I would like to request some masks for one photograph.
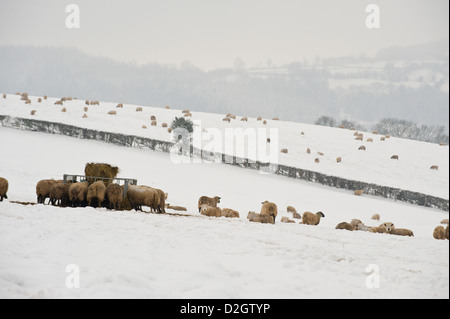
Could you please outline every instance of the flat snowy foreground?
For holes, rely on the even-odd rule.
[[[39,133],[0,128],[2,143],[0,158],[0,175],[10,181],[9,201],[36,201],[35,186],[38,180],[45,178],[61,178],[63,173],[82,173],[86,161],[107,162],[120,167],[119,177],[137,178],[139,183],[158,187],[169,193],[168,203],[188,207],[187,216],[165,215],[110,211],[90,208],[79,209],[50,207],[41,205],[25,206],[5,201],[0,204],[0,298],[115,298],[119,297],[142,298],[449,298],[449,242],[433,240],[432,231],[449,213],[368,196],[357,197],[348,191],[334,189],[300,181],[219,164],[172,164],[168,154],[114,146],[101,143]],[[280,211],[278,220],[287,215],[286,206],[291,204],[299,211],[323,211],[326,216],[318,226],[277,223],[273,225],[254,224],[246,221],[248,210],[259,211],[263,200],[277,202]],[[413,229],[415,238],[361,232],[351,232],[333,229],[337,223],[357,218],[370,225],[391,221],[398,227]],[[221,206],[236,209],[242,214],[240,219],[211,218],[198,215],[197,200],[200,195],[222,196]],[[68,289],[65,281],[76,273],[66,271],[68,265],[76,265],[79,269],[80,288]],[[380,223],[369,219],[375,212],[381,215]],[[379,288],[370,288],[377,284],[379,278]]]

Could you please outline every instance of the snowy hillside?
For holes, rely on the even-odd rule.
[[[354,180],[413,191],[447,199],[449,198],[449,150],[447,146],[396,138],[392,138],[381,141],[380,136],[367,132],[362,132],[364,136],[363,141],[355,140],[354,131],[291,122],[267,120],[267,125],[250,117],[246,123],[239,120],[247,114],[236,114],[237,118],[229,123],[223,121],[225,114],[216,114],[192,112],[192,120],[200,124],[196,128],[202,135],[202,147],[209,147],[212,131],[218,130],[224,138],[226,128],[259,129],[266,129],[265,133],[269,138],[271,129],[278,129],[278,139],[272,138],[272,144],[264,147],[263,152],[269,152],[270,147],[277,148],[274,152],[278,157],[278,164],[281,164]],[[182,116],[181,110],[167,109],[160,107],[143,107],[143,112],[136,112],[137,105],[126,105],[121,109],[116,107],[118,103],[100,102],[100,106],[88,105],[88,111],[84,112],[85,100],[66,101],[63,106],[53,104],[60,98],[49,98],[38,103],[38,97],[30,96],[31,104],[26,104],[16,95],[8,94],[5,99],[0,97],[0,114],[18,117],[57,122],[104,131],[147,137],[164,141],[170,141],[171,137],[166,128],[162,128],[162,123],[170,124],[174,118]],[[157,118],[157,126],[151,126],[151,115]],[[246,157],[252,157],[253,148],[247,148]],[[440,170],[429,170],[432,165],[438,165]],[[283,148],[288,149],[288,154],[278,153]],[[107,115],[110,110],[116,111],[118,115]],[[391,160],[392,155],[399,155],[399,160]],[[343,158],[341,163],[336,162],[337,157]],[[357,150],[364,145],[367,151]],[[223,147],[221,153],[230,153]],[[36,110],[35,115],[31,115],[31,110]],[[64,106],[67,112],[60,112]],[[370,137],[374,142],[366,142]],[[314,162],[317,157],[321,163]],[[88,118],[81,118],[85,113]],[[312,153],[307,154],[308,147]]]
[[[348,192],[301,181],[220,164],[175,164],[170,161],[169,154],[121,147],[102,143],[48,134],[0,128],[2,143],[0,161],[0,175],[10,181],[9,200],[0,203],[0,298],[98,298],[111,297],[168,298],[449,298],[449,241],[437,241],[432,238],[433,230],[449,213],[371,197],[356,197]],[[9,201],[35,202],[35,185],[38,180],[51,177],[60,178],[63,173],[83,173],[85,163],[90,161],[105,162],[120,166],[120,177],[138,178],[138,183],[158,187],[169,193],[168,203],[188,207],[187,216],[146,214],[133,212],[118,212],[89,208],[59,208],[40,205],[22,206]],[[127,123],[119,129],[149,134],[165,134],[160,127],[143,131],[134,127],[148,122],[147,117],[152,112],[167,121],[181,112],[147,108],[143,114],[135,114],[130,106],[113,118],[103,115],[109,106],[90,107],[88,121],[82,122],[79,102],[67,103],[68,113],[62,114],[57,106],[25,106],[18,102],[11,108],[2,99],[0,113],[10,112],[17,116],[28,116],[31,107],[39,110],[35,117],[117,130],[117,123]],[[259,211],[263,200],[277,202],[281,216],[291,216],[285,211],[288,204],[300,211],[322,211],[326,216],[318,226],[279,223],[266,225],[247,222],[246,217],[248,210]],[[370,226],[389,221],[399,227],[413,229],[413,238],[363,232],[350,232],[334,229],[337,223],[357,217]],[[241,214],[240,219],[211,218],[198,215],[197,200],[200,195],[222,196],[221,206],[238,210]],[[293,131],[288,140],[299,138],[292,146],[303,142],[295,130],[304,130],[307,143],[312,143],[316,128],[288,123],[276,123]],[[80,272],[80,289],[67,289],[67,265],[78,265]],[[337,135],[336,143],[355,146],[348,131],[322,130],[323,134]],[[385,182],[403,178],[402,184],[409,181],[399,162],[394,163],[398,172],[383,175]],[[317,145],[330,158],[338,148],[322,136]],[[371,288],[367,283],[373,267],[379,269],[380,288]],[[416,143],[425,150],[445,153],[442,160],[448,162],[448,149],[421,143]],[[410,141],[393,140],[384,145],[407,152]],[[375,151],[366,155],[372,164],[384,157]],[[220,116],[193,114],[205,118],[206,126]],[[378,223],[369,218],[376,212],[382,216]],[[333,166],[331,160],[323,168]],[[421,161],[426,162],[427,158],[424,153]],[[434,185],[430,189],[437,191],[438,187]]]

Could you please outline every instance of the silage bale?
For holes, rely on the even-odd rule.
[[[116,177],[119,172],[119,168],[117,167],[111,166],[110,164],[100,163],[87,163],[85,167],[85,175],[87,178],[89,185],[95,182],[95,179],[91,177],[110,178],[103,180],[105,184],[107,186],[113,181],[108,179],[117,178]],[[98,180],[102,180],[103,179],[96,179]]]

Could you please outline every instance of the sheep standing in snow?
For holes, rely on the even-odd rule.
[[[76,207],[85,206],[86,204],[86,200],[89,184],[88,186],[88,182],[81,182],[79,183],[73,183],[69,188],[69,199],[72,204],[72,207]]]
[[[302,224],[313,225],[318,225],[320,222],[321,218],[325,218],[325,216],[322,212],[318,212],[315,214],[314,214],[310,212],[304,212],[304,213],[302,217]]]
[[[276,204],[268,201],[263,201],[265,202],[262,202],[261,215],[268,215],[273,217],[274,223],[275,223],[278,212]]]
[[[123,191],[124,193],[123,187],[122,187],[117,184],[109,184],[107,188],[106,189],[106,196],[108,200],[110,209],[119,210],[121,209],[121,205],[123,201]]]
[[[287,212],[292,213],[297,213],[296,209],[292,206],[287,206]]]
[[[61,183],[62,181],[63,180],[45,179],[47,180],[42,180],[37,183],[36,187],[37,203],[40,204],[45,204],[45,200],[50,197],[50,191],[53,185],[57,183]]]
[[[198,201],[198,208],[200,213],[201,211],[201,207],[202,205],[206,205],[212,207],[217,207],[217,204],[220,203],[221,197],[216,196],[212,198],[205,196],[201,196]]]
[[[7,179],[0,177],[0,202],[3,201],[4,197],[6,199],[8,199],[7,194],[9,185]]]
[[[443,226],[437,226],[434,231],[433,233],[433,237],[438,240],[442,240],[446,239],[445,230]]]
[[[60,182],[55,184],[51,187],[49,196],[50,200],[50,203],[55,206],[55,205],[59,206],[64,207],[68,206],[70,202],[69,192],[69,188],[73,184],[69,183]]]
[[[86,198],[89,206],[94,205],[95,202],[98,202],[98,208],[101,208],[102,202],[104,201],[106,194],[106,187],[103,181],[97,181],[89,186],[87,196]]]

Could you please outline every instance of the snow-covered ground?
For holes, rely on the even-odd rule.
[[[250,117],[246,123],[239,120],[244,114],[237,114],[237,119],[228,123],[223,121],[225,115],[208,113],[192,112],[192,119],[199,122],[198,131],[206,129],[208,133],[203,132],[202,144],[203,148],[211,145],[211,135],[214,129],[221,133],[222,137],[226,136],[225,129],[230,128],[255,129],[256,134],[258,129],[265,128],[268,138],[270,129],[278,129],[278,139],[272,138],[271,147],[275,148],[278,163],[339,177],[414,191],[447,199],[449,198],[449,148],[434,144],[403,139],[391,138],[380,142],[380,136],[364,131],[364,141],[356,141],[351,130],[325,127],[292,122],[267,120],[267,125]],[[54,105],[56,98],[49,98],[41,103],[37,102],[38,97],[30,96],[31,104],[27,105],[16,95],[8,94],[6,99],[0,98],[0,114],[18,117],[57,122],[93,129],[147,137],[168,142],[172,137],[161,124],[166,123],[170,124],[174,118],[182,116],[181,110],[167,109],[163,107],[144,107],[142,112],[136,112],[137,106],[124,104],[124,109],[116,109],[117,102],[100,102],[100,106],[89,106],[88,113],[82,109],[86,106],[84,100],[75,100],[63,102],[67,112],[61,112],[62,106]],[[151,114],[157,117],[157,126],[151,126]],[[251,157],[253,148],[249,147],[244,155]],[[277,152],[283,148],[287,148],[289,153],[285,155]],[[431,165],[439,165],[439,171],[430,170]],[[391,160],[391,155],[399,155],[400,161]],[[113,116],[106,113],[114,109],[118,114]],[[362,145],[366,145],[366,151],[357,150]],[[217,151],[229,153],[225,147]],[[268,152],[269,146],[264,146],[263,152]],[[341,163],[336,162],[337,157],[343,158]],[[34,116],[30,115],[31,110],[37,111]],[[319,158],[321,163],[315,163],[315,158]],[[81,118],[85,112],[89,118]],[[374,142],[367,142],[367,138],[372,138]],[[311,154],[305,152],[309,147]],[[325,155],[318,155],[318,151]],[[144,124],[148,129],[143,129]]]
[[[9,199],[0,204],[0,298],[144,297],[151,298],[397,298],[449,298],[449,242],[433,240],[432,231],[449,213],[368,196],[356,197],[351,192],[221,164],[173,164],[168,154],[117,146],[55,135],[0,128],[2,144],[0,151],[0,175],[10,181]],[[109,162],[120,167],[119,177],[137,178],[140,184],[156,186],[169,193],[168,203],[188,207],[187,216],[146,214],[133,212],[116,212],[92,208],[78,209],[43,206],[22,206],[8,201],[35,201],[35,184],[42,178],[61,178],[63,173],[83,173],[85,162]],[[318,226],[277,223],[273,225],[254,224],[246,221],[248,210],[259,211],[263,200],[277,202],[281,216],[289,216],[285,206],[292,205],[299,211],[322,211],[326,216]],[[335,230],[336,224],[357,217],[370,226],[389,221],[398,227],[412,229],[416,237],[410,238],[381,234]],[[241,214],[240,219],[210,218],[197,214],[197,200],[200,195],[222,196],[221,206],[238,210]],[[448,150],[428,144],[393,139],[367,158],[379,155],[381,148],[405,145],[401,150],[407,153],[409,144],[440,154],[448,162]],[[401,184],[407,188],[410,179],[401,173],[409,161],[384,162],[384,170],[390,163],[396,167],[382,176],[386,182],[402,178]],[[68,265],[79,266],[80,289],[67,289],[65,280],[75,273],[65,271]],[[52,112],[41,107],[37,118],[59,120],[68,115],[60,112],[55,105]],[[103,111],[89,112],[90,119],[98,117],[98,126],[113,127],[110,122],[121,121],[119,117],[102,119]],[[368,288],[367,280],[378,276],[367,269],[379,269],[379,288]],[[313,126],[298,125],[309,136],[314,135]],[[369,218],[376,212],[383,219],[377,223]],[[27,116],[28,111],[17,110],[13,116]],[[435,192],[439,187],[428,180],[429,189]],[[10,109],[1,101],[0,114]],[[352,134],[344,130],[334,130],[332,134]],[[327,154],[338,148],[329,142]],[[75,122],[82,122],[77,113]],[[423,157],[419,162],[426,162],[426,153]]]

